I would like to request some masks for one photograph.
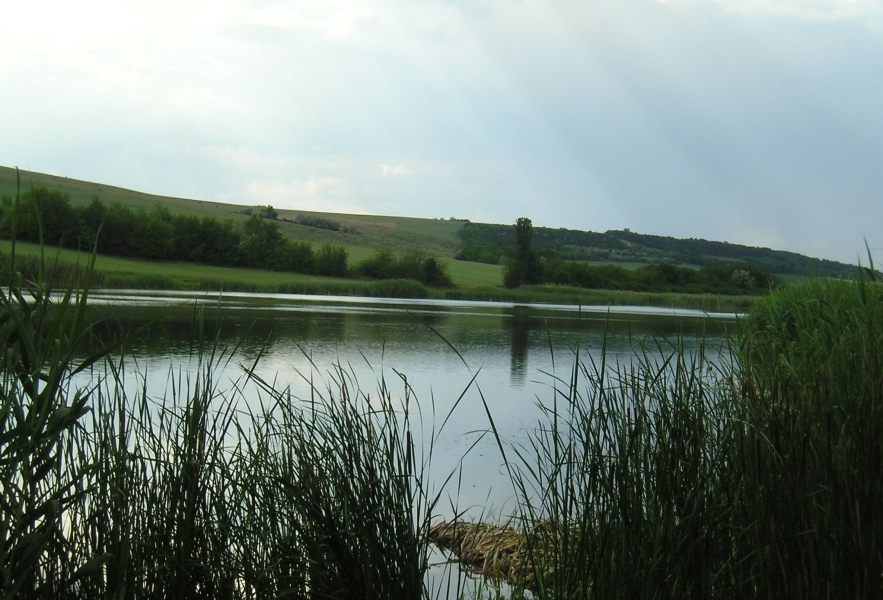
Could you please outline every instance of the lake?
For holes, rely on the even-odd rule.
[[[604,351],[608,365],[626,365],[643,352],[658,356],[671,349],[665,343],[681,343],[689,352],[704,344],[711,349],[734,329],[736,314],[639,307],[588,307],[477,302],[249,294],[113,292],[94,293],[89,300],[95,318],[113,323],[96,330],[109,341],[123,328],[130,331],[154,320],[148,331],[134,338],[129,347],[135,360],[125,364],[125,381],[130,395],[141,389],[146,379],[148,395],[162,396],[172,378],[192,376],[198,365],[193,350],[199,336],[228,350],[211,373],[220,393],[242,384],[246,366],[278,389],[289,387],[294,398],[309,399],[312,385],[321,390],[337,388],[335,381],[344,376],[352,389],[376,399],[381,379],[398,399],[404,398],[405,380],[413,391],[411,406],[419,405],[427,437],[460,399],[443,431],[437,433],[433,452],[432,481],[440,482],[461,465],[459,490],[449,490],[459,509],[474,516],[489,510],[511,512],[512,487],[502,468],[501,455],[493,436],[483,435],[489,425],[485,402],[506,445],[524,443],[543,415],[537,403],[552,403],[557,389],[567,388],[577,351],[581,361],[600,361]],[[256,407],[263,399],[256,386],[245,385],[245,398]],[[440,515],[447,518],[452,510],[447,501],[441,503]]]

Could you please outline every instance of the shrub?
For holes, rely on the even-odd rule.
[[[345,277],[348,271],[347,264],[348,254],[345,248],[340,246],[332,246],[328,244],[324,244],[319,250],[316,255],[316,272],[320,275],[336,277]]]

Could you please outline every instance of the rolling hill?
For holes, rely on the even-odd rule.
[[[344,246],[353,260],[361,260],[383,246],[398,251],[415,248],[437,256],[498,265],[514,245],[514,225],[473,223],[463,220],[327,213],[276,208],[276,219],[284,236],[317,244],[327,243]],[[785,251],[698,239],[682,239],[637,233],[628,230],[599,232],[533,227],[533,244],[540,252],[570,260],[620,264],[627,266],[664,262],[684,265],[701,266],[718,262],[745,262],[775,274],[795,276],[805,275],[840,276],[853,270],[853,266]],[[152,210],[156,206],[166,207],[172,212],[245,222],[253,211],[267,210],[262,206],[247,207],[211,201],[159,196],[102,184],[35,172],[21,171],[22,188],[43,187],[68,194],[73,205],[87,205],[96,195],[105,203],[117,202],[134,209]],[[0,197],[14,197],[16,188],[14,168],[0,167]]]

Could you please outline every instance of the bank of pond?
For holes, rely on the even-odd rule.
[[[299,295],[320,295],[383,298],[484,301],[603,306],[640,306],[695,309],[713,312],[745,312],[763,295],[758,288],[751,294],[740,294],[656,292],[610,288],[591,289],[557,284],[525,285],[515,288],[486,284],[440,287],[427,285],[413,278],[365,279],[320,277],[283,273],[254,269],[238,269],[196,264],[121,260],[97,255],[97,267],[89,272],[90,284],[93,289],[264,293]],[[52,258],[43,265],[43,276],[51,285],[63,285],[78,271],[77,280],[82,285],[85,272],[83,266],[91,260],[90,254],[48,251]],[[38,275],[41,263],[39,245],[18,242],[15,269],[32,282]]]
[[[812,280],[779,288],[757,301],[716,351],[659,338],[656,352],[637,352],[631,361],[610,360],[602,342],[600,353],[584,356],[577,348],[540,403],[524,444],[508,445],[483,392],[484,422],[474,424],[490,440],[515,501],[475,513],[457,505],[458,468],[438,479],[439,436],[458,409],[459,398],[436,415],[433,400],[415,398],[405,371],[391,381],[379,374],[370,393],[358,385],[346,364],[313,365],[329,375],[308,383],[308,394],[294,394],[258,369],[260,357],[243,366],[242,382],[221,393],[215,377],[232,355],[194,313],[193,367],[156,386],[139,374],[125,339],[96,341],[87,295],[72,272],[69,286],[53,294],[41,268],[30,282],[6,263],[0,300],[0,390],[0,511],[0,592],[3,598],[490,598],[780,598],[883,597],[883,288],[872,272],[856,281]],[[483,563],[437,564],[482,548]],[[241,403],[246,386],[256,389],[261,403]]]
[[[561,296],[597,295],[603,291],[609,298],[625,292],[640,294],[719,295],[738,299],[724,301],[748,303],[752,297],[765,294],[780,281],[757,266],[741,262],[719,262],[696,268],[666,263],[648,264],[631,270],[614,264],[601,265],[562,260],[552,255],[535,258],[529,266],[529,277],[517,267],[517,260],[507,260],[505,268],[480,291],[459,289],[448,270],[449,262],[416,248],[379,248],[359,261],[351,261],[347,247],[325,244],[316,249],[309,242],[285,237],[280,230],[277,212],[270,207],[258,212],[247,208],[248,220],[219,219],[213,216],[174,214],[158,204],[153,210],[132,209],[117,202],[106,204],[95,196],[89,204],[76,206],[65,192],[39,187],[27,190],[16,198],[0,197],[0,208],[8,216],[0,222],[0,237],[74,251],[95,252],[104,256],[152,262],[159,266],[149,274],[103,276],[99,272],[93,284],[120,287],[175,289],[183,284],[163,271],[162,263],[173,261],[223,268],[259,270],[333,279],[333,281],[299,281],[289,288],[311,287],[314,294],[317,287],[342,293],[404,297],[430,297],[471,294],[487,296],[491,288],[496,297],[536,294],[536,290],[506,292],[499,287],[514,288],[526,283],[545,284],[546,293]],[[325,218],[301,216],[296,222],[299,227],[329,229],[341,226]],[[256,285],[230,279],[222,283],[228,291]],[[218,286],[221,282],[201,277],[201,287]],[[285,291],[269,289],[266,283],[260,291]]]

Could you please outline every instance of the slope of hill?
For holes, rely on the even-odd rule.
[[[418,247],[432,255],[498,264],[514,245],[514,225],[472,223],[461,220],[344,214],[278,209],[276,217],[284,236],[317,244],[327,243],[345,246],[353,260],[361,260],[381,247],[401,251]],[[596,232],[533,227],[533,244],[540,252],[553,253],[562,259],[641,264],[661,262],[704,266],[715,262],[742,261],[776,274],[838,276],[854,270],[852,266],[832,261],[808,257],[796,253],[699,239],[681,239],[623,231]],[[73,205],[87,205],[95,195],[107,204],[116,202],[135,209],[151,210],[157,205],[167,207],[171,212],[246,222],[249,213],[266,209],[261,206],[248,207],[217,202],[159,196],[107,185],[21,170],[22,188],[42,187],[67,193]],[[15,169],[0,166],[0,197],[15,196]]]
[[[278,209],[277,219],[283,236],[319,244],[327,243],[345,246],[353,259],[359,260],[373,253],[376,248],[387,247],[397,251],[418,247],[430,254],[451,257],[461,244],[455,233],[464,225],[462,221],[385,216],[341,214],[282,209]],[[68,194],[73,205],[86,205],[97,195],[106,205],[116,202],[134,209],[152,210],[157,205],[167,207],[171,212],[205,217],[209,216],[244,223],[251,212],[265,208],[260,206],[248,207],[217,202],[159,196],[112,186],[28,171],[20,171],[22,191],[32,187],[43,187]],[[0,166],[0,197],[14,197],[16,192],[15,169]],[[298,218],[302,216],[320,217],[340,224],[340,230],[336,231],[297,224]]]

